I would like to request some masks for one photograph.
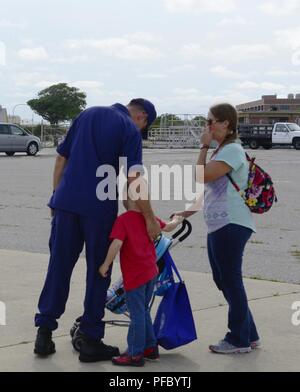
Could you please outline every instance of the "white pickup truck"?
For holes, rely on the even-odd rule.
[[[270,149],[276,145],[289,146],[287,145],[294,146],[295,150],[300,150],[300,126],[294,123],[276,123],[274,124],[255,124],[257,125],[249,124],[240,124],[238,128],[239,136],[241,140],[243,145],[248,146],[252,149],[257,149],[261,146],[266,149]]]

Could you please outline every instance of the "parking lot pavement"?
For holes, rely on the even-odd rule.
[[[250,150],[248,154],[256,156],[259,164],[271,174],[275,183],[279,201],[270,212],[264,215],[255,217],[258,231],[251,239],[245,252],[244,275],[251,278],[273,280],[294,283],[300,283],[300,207],[299,203],[300,185],[299,179],[300,167],[300,152],[292,149],[276,149],[268,151],[260,150],[254,151]],[[28,157],[22,153],[10,158],[0,153],[0,182],[1,186],[0,201],[0,249],[7,249],[47,254],[50,225],[50,219],[47,204],[51,191],[52,175],[56,153],[53,149],[44,149],[37,157]],[[209,272],[206,245],[206,229],[201,213],[191,219],[193,226],[193,235],[180,247],[176,251],[177,262],[180,268],[188,271]],[[145,163],[148,167],[152,164],[166,164],[172,166],[173,164],[188,165],[195,163],[197,156],[197,150],[145,150],[144,157]],[[170,201],[153,201],[157,216],[167,219],[170,214],[183,208],[183,202],[172,200]]]

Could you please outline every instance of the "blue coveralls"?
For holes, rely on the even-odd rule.
[[[67,159],[67,165],[60,183],[48,206],[55,210],[49,244],[50,250],[50,260],[45,284],[38,303],[39,312],[35,317],[35,323],[37,327],[46,326],[52,330],[57,329],[58,325],[57,321],[64,312],[69,293],[71,275],[85,243],[87,266],[86,291],[84,306],[84,312],[81,323],[81,331],[93,339],[102,339],[104,335],[104,325],[103,321],[106,296],[110,281],[110,276],[106,279],[100,277],[98,271],[99,267],[104,261],[110,244],[109,237],[112,227],[118,213],[118,200],[111,200],[99,201],[96,194],[96,189],[99,183],[104,178],[96,178],[97,169],[102,165],[111,165],[119,176],[119,157],[127,157],[128,170],[135,165],[142,165],[142,141],[141,134],[131,119],[127,108],[119,103],[109,107],[93,107],[81,113],[73,123],[63,143],[58,147],[57,152]]]

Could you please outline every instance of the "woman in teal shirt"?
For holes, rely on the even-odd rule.
[[[221,290],[229,305],[229,315],[228,325],[230,332],[217,344],[209,347],[212,352],[226,354],[249,352],[260,345],[258,333],[250,310],[243,282],[242,271],[243,254],[245,247],[251,236],[256,230],[251,212],[240,195],[229,180],[228,173],[242,190],[247,188],[249,165],[247,161],[244,149],[238,141],[237,124],[237,113],[234,107],[228,104],[219,104],[210,109],[207,122],[208,128],[201,138],[202,145],[197,165],[204,167],[204,181],[205,185],[204,204],[204,216],[208,229],[208,255],[216,285]],[[218,147],[208,164],[207,162],[207,153],[212,140],[217,141]],[[187,217],[195,213],[186,211],[180,215]]]

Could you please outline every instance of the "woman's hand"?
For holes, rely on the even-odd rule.
[[[202,134],[200,140],[202,145],[203,144],[210,145],[213,139],[213,135],[212,134],[207,127],[204,132]]]
[[[183,217],[181,218],[186,219],[195,214],[195,211],[191,211],[185,210],[187,211],[179,211],[172,214],[170,218],[173,219],[174,219],[175,216],[179,217]]]
[[[181,224],[184,220],[185,218],[181,215],[179,215],[175,214],[172,218],[172,220],[177,226]]]

